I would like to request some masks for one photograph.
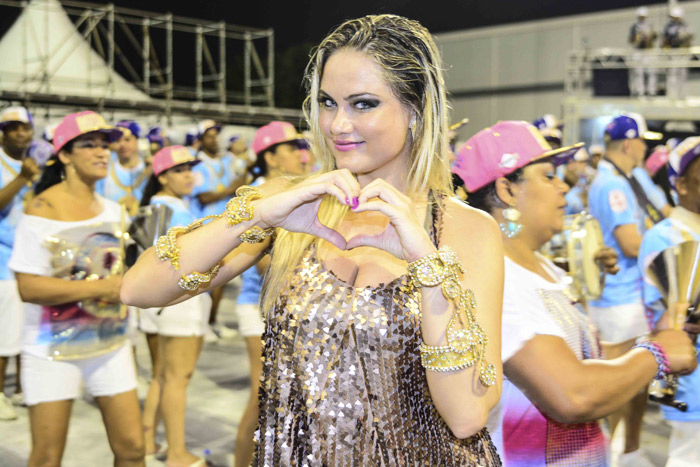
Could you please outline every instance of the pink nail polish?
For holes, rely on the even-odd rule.
[[[349,198],[346,197],[345,200],[345,204],[347,205],[351,205]]]
[[[352,201],[353,201],[352,205],[352,209],[357,209],[357,208],[359,205],[359,199],[358,197],[354,197]]]

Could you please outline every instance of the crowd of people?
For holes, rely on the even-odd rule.
[[[668,305],[646,269],[659,252],[685,241],[700,241],[700,136],[647,151],[650,133],[641,114],[613,115],[602,136],[606,144],[562,146],[563,125],[551,114],[530,122],[507,120],[481,130],[458,148],[451,146],[442,59],[430,33],[416,21],[389,14],[349,20],[332,31],[313,53],[307,71],[304,110],[309,133],[303,137],[292,124],[275,120],[257,130],[251,144],[234,135],[222,151],[220,123],[204,119],[178,146],[160,126],[145,132],[136,120],[122,120],[110,125],[95,111],[72,112],[46,131],[40,145],[29,110],[10,106],[0,114],[0,304],[0,388],[9,393],[4,381],[8,359],[17,357],[17,383],[10,398],[0,391],[0,421],[16,419],[18,406],[28,406],[32,441],[29,466],[61,465],[72,405],[83,385],[101,411],[116,466],[139,466],[160,455],[170,467],[206,465],[206,461],[192,452],[185,435],[186,391],[206,335],[227,332],[215,322],[225,284],[242,276],[235,314],[249,357],[251,392],[235,438],[235,465],[478,465],[482,466],[611,465],[610,436],[624,419],[625,441],[620,466],[650,466],[639,440],[649,383],[678,374],[678,397],[689,404],[686,413],[663,407],[671,426],[668,467],[700,465],[700,388],[696,324],[679,329],[668,316],[686,312],[689,302]],[[567,228],[566,217],[590,213],[599,223],[605,244],[592,254],[606,277],[601,296],[585,297],[568,274],[542,251]],[[132,345],[145,334],[152,365],[152,378],[142,408],[138,399]],[[132,248],[129,223],[159,224],[150,244]],[[156,444],[155,432],[162,420],[168,446]]]

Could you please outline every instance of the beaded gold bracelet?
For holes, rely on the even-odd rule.
[[[262,198],[262,193],[255,188],[248,186],[241,186],[236,191],[236,196],[227,202],[224,216],[229,226],[233,226],[242,222],[253,218],[253,210],[249,203],[251,201]],[[263,229],[258,226],[254,226],[241,234],[238,238],[243,242],[253,244],[260,243],[273,234],[274,228]]]
[[[180,270],[179,258],[180,256],[180,249],[177,243],[177,238],[181,235],[188,233],[204,225],[204,222],[221,217],[217,215],[211,215],[196,220],[186,227],[175,226],[170,228],[165,235],[158,238],[155,248],[158,258],[162,261],[169,261],[175,270]],[[196,271],[182,276],[178,282],[178,286],[184,290],[189,291],[193,291],[197,289],[201,283],[210,282],[217,274],[221,265],[219,261],[215,266],[205,273],[200,273]]]
[[[441,372],[461,370],[479,363],[479,379],[484,386],[489,387],[495,384],[497,375],[494,365],[487,362],[485,356],[488,337],[475,318],[476,304],[474,293],[470,290],[463,291],[458,277],[464,271],[455,252],[444,245],[438,252],[427,256],[408,264],[409,275],[415,287],[432,287],[440,284],[444,296],[449,300],[454,300],[456,308],[448,324],[446,334],[447,346],[431,346],[421,343],[420,350],[422,366],[428,370]]]

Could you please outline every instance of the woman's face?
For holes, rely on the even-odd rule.
[[[516,196],[516,203],[515,207],[521,214],[519,222],[523,225],[523,229],[539,240],[548,241],[554,234],[563,230],[566,204],[565,195],[568,191],[566,183],[557,177],[553,163],[538,163],[525,167],[523,173],[523,181],[518,183],[519,191]]]
[[[359,183],[368,182],[375,178],[405,182],[409,161],[411,141],[408,135],[412,115],[395,96],[384,78],[381,67],[365,53],[347,49],[340,49],[331,55],[324,68],[318,97],[321,129],[328,145],[332,151],[338,168],[345,168],[358,175]]]
[[[275,168],[285,175],[300,175],[304,174],[304,164],[302,164],[302,153],[297,144],[293,143],[283,143],[276,146],[275,150],[270,159],[268,166],[270,168]]]
[[[194,186],[194,175],[189,164],[182,164],[169,169],[164,173],[159,176],[159,181],[166,191],[168,191],[173,195],[180,198],[191,194]]]
[[[104,133],[94,132],[82,135],[73,140],[72,152],[68,153],[64,151],[59,151],[63,157],[63,161],[66,166],[67,172],[75,170],[81,178],[91,180],[98,180],[106,177],[108,172],[109,160],[109,148],[110,144],[108,138]]]

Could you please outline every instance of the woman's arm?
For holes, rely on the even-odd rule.
[[[622,406],[649,384],[657,371],[657,364],[651,352],[639,348],[633,349],[616,358],[609,360],[578,360],[573,352],[562,338],[549,335],[536,335],[504,364],[504,373],[535,405],[556,420],[566,423],[573,423],[598,419],[611,413]],[[653,340],[661,344],[669,358],[672,373],[693,367],[694,353],[687,335],[680,331],[663,331],[653,336]],[[621,350],[630,343],[623,343],[615,349]]]
[[[256,225],[262,228],[277,227],[296,232],[302,232],[321,237],[341,248],[345,248],[345,240],[336,232],[320,224],[317,218],[318,207],[325,195],[331,195],[343,203],[345,199],[357,196],[359,187],[349,171],[340,170],[311,177],[289,189],[287,180],[275,180],[260,187],[265,197],[251,202],[254,215],[252,219],[231,226],[222,218],[215,219],[204,226],[177,238],[177,244],[180,250],[180,270],[175,270],[169,261],[159,261],[154,248],[148,249],[125,275],[120,296],[124,303],[144,308],[170,305],[225,283],[255,264],[261,257],[267,247],[267,243],[241,245],[239,235]],[[181,276],[196,271],[203,274],[208,271],[221,261],[223,262],[218,274],[210,283],[194,292],[185,292],[177,284]]]
[[[426,371],[427,378],[432,398],[439,412],[454,434],[460,438],[471,436],[485,426],[490,409],[497,404],[500,397],[502,380],[501,351],[501,320],[504,258],[500,232],[493,219],[465,206],[454,206],[449,202],[445,217],[442,244],[451,247],[459,257],[465,270],[462,280],[462,290],[470,289],[474,292],[477,304],[475,318],[488,337],[486,360],[495,366],[497,376],[496,383],[487,389],[479,380],[478,363],[466,370],[446,372]],[[424,343],[431,346],[446,345],[446,328],[454,310],[454,304],[446,300],[439,287],[422,288],[422,330]]]
[[[23,273],[15,273],[20,296],[24,302],[47,306],[51,306],[91,299],[102,299],[112,302],[118,302],[122,276],[116,276],[101,280],[89,281],[82,280],[76,281]]]

